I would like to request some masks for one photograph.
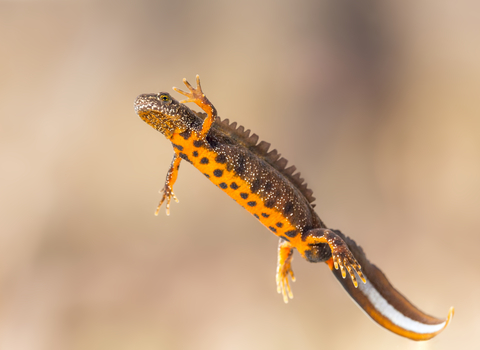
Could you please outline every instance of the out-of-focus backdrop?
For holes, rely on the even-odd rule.
[[[480,307],[480,26],[478,1],[317,1],[279,0],[213,1],[0,1],[0,349],[353,349],[480,349]],[[181,203],[173,203],[171,215],[153,215],[172,155],[170,142],[135,116],[132,103],[139,93],[169,91],[185,77],[192,81],[197,73],[203,78],[203,88],[221,115],[251,128],[299,168],[317,197],[317,211],[325,222],[355,239],[398,289],[425,312],[444,318],[450,306],[456,306],[456,315],[446,332],[429,342],[413,343],[378,327],[356,307],[324,264],[310,264],[295,255],[294,299],[286,306],[275,289],[277,239],[188,163],[182,165],[175,192]]]

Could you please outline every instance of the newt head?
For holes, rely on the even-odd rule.
[[[175,99],[168,93],[161,92],[160,93],[142,94],[137,97],[134,103],[134,107],[136,112],[140,118],[155,129],[164,134],[167,138],[176,133],[180,133],[186,130],[192,123],[192,122],[196,117],[190,109]]]

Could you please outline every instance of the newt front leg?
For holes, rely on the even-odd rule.
[[[206,97],[201,88],[199,76],[197,74],[196,79],[197,87],[193,88],[187,80],[183,78],[183,80],[190,92],[185,92],[175,87],[174,90],[187,97],[187,100],[181,101],[179,103],[194,102],[206,112],[207,116],[203,122],[201,131],[197,131],[193,141],[202,141],[204,140],[217,116],[217,112],[215,108],[212,104]],[[173,186],[177,178],[179,165],[181,161],[181,154],[178,153],[178,144],[172,162],[172,163],[167,175],[164,187],[161,191],[163,194],[162,198],[156,210],[155,215],[158,215],[161,206],[166,200],[166,212],[168,216],[170,212],[170,203],[172,198],[178,202],[178,200],[173,192]],[[181,107],[175,107],[174,104],[178,105],[178,101],[173,100],[167,93],[161,93],[159,97],[166,109],[167,114],[177,110],[181,110]],[[185,129],[184,125],[175,132],[165,127],[162,129],[166,136],[171,139],[176,134]],[[175,130],[175,124],[171,125],[166,122],[164,123]],[[183,145],[179,147],[183,150]]]
[[[166,202],[166,214],[169,215],[170,213],[170,202],[172,197],[177,203],[179,201],[173,192],[173,186],[177,178],[178,174],[179,166],[182,158],[181,158],[174,152],[174,156],[169,170],[168,170],[164,187],[160,192],[164,192],[162,198],[155,212],[156,217],[159,213],[160,209],[165,200]]]
[[[201,88],[199,75],[197,75],[196,80],[197,88],[193,88],[188,81],[184,77],[183,81],[185,85],[186,85],[190,92],[185,92],[175,87],[173,89],[177,92],[187,97],[187,100],[180,101],[181,103],[192,102],[196,103],[203,111],[207,113],[207,117],[203,122],[202,129],[199,135],[199,139],[203,140],[206,136],[217,116],[217,112],[215,108],[211,102],[207,99]]]

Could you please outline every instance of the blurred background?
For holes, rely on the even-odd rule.
[[[378,0],[154,1],[37,1],[0,1],[0,349],[352,349],[480,349],[480,305],[480,212],[480,2],[471,0],[386,2]],[[308,264],[296,253],[294,260],[294,299],[286,306],[275,287],[277,238],[185,162],[174,190],[181,203],[172,203],[171,215],[153,216],[173,153],[170,142],[135,116],[132,103],[139,93],[170,91],[172,86],[182,87],[182,77],[193,81],[196,74],[201,76],[204,90],[222,117],[239,122],[267,141],[300,170],[317,198],[316,209],[326,224],[354,238],[401,292],[424,312],[446,318],[449,306],[456,306],[456,316],[444,333],[429,342],[417,343],[399,337],[372,323],[348,297],[324,264]]]

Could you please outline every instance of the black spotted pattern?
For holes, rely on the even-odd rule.
[[[185,153],[181,152],[180,151],[179,155],[181,158],[191,163],[190,159],[188,157]]]
[[[290,230],[292,231],[287,231],[283,233],[289,237],[293,238],[299,233],[295,230]]]
[[[294,206],[292,202],[287,202],[285,205],[284,209],[284,213],[285,215],[289,214],[294,211],[293,210]]]
[[[211,135],[207,135],[207,141],[210,146],[214,149],[216,149],[218,147],[219,141],[220,140],[218,140],[214,137],[208,137]]]
[[[179,134],[182,137],[186,140],[188,140],[189,139],[191,135],[191,131],[189,130],[187,130]]]
[[[305,227],[323,227],[323,223],[313,211],[301,189],[291,176],[285,176],[269,157],[263,154],[258,154],[241,133],[224,127],[224,123],[214,123],[205,139],[193,145],[213,151],[212,156],[208,156],[208,166],[215,166],[207,171],[212,178],[218,179],[215,183],[220,187],[221,182],[226,183],[231,190],[239,190],[237,195],[233,196],[250,211],[254,211],[263,219],[261,211],[256,209],[261,204],[268,208],[264,211],[269,214],[273,210],[284,217],[287,221],[279,218],[269,224],[276,229],[278,234],[284,235],[283,231],[292,229],[294,236]],[[201,160],[203,156],[201,151],[197,149],[199,154],[197,162],[202,164]],[[256,201],[256,206],[252,207],[248,205],[248,201]],[[227,172],[235,178],[227,182]],[[240,192],[249,194],[248,198],[240,197]],[[281,221],[283,224],[282,228],[276,225],[277,221]],[[193,143],[194,130],[189,140]],[[188,155],[193,159],[193,148]]]
[[[260,179],[255,179],[252,183],[251,187],[250,189],[252,193],[257,193],[261,186],[261,182]]]
[[[235,172],[240,176],[244,175],[246,171],[246,160],[244,156],[240,154],[235,164]]]
[[[215,159],[216,162],[222,164],[226,163],[227,162],[227,158],[226,157],[224,154],[218,154]]]
[[[203,157],[200,161],[201,164],[207,164],[209,163],[209,159],[205,157]]]
[[[227,189],[228,187],[228,185],[224,182],[223,182],[219,184],[219,187],[223,189]]]
[[[270,192],[272,189],[273,185],[271,181],[268,181],[266,182],[264,187],[266,192]]]
[[[271,198],[267,200],[264,205],[265,205],[265,207],[269,208],[273,208],[275,206],[276,202],[274,198]]]

